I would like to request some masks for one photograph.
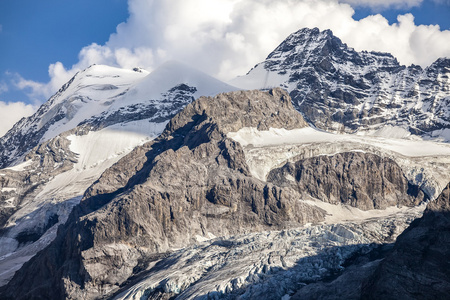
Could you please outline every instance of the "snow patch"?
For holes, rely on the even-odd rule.
[[[18,171],[23,171],[29,166],[32,164],[32,160],[31,159],[24,162],[12,167],[4,168],[4,170],[10,170],[20,172]]]
[[[278,87],[283,87],[289,79],[289,74],[280,75],[280,74],[270,71],[264,68],[264,64],[262,63],[254,67],[248,74],[244,76],[240,76],[228,82],[232,85],[236,86],[242,89],[249,89],[247,90],[256,89],[268,89]]]
[[[410,214],[421,215],[426,207],[426,202],[416,207],[400,207],[392,206],[382,210],[380,209],[376,209],[364,211],[348,205],[340,204],[336,205],[317,200],[300,200],[309,205],[318,207],[326,211],[327,215],[323,224],[339,224],[349,222],[364,222],[372,218],[378,218],[380,219],[394,217],[399,214]]]
[[[377,130],[372,133],[362,131],[357,134],[360,135],[368,135],[387,138],[402,139],[407,138],[411,136],[411,133],[407,130],[405,128],[396,126],[387,125]]]
[[[381,131],[377,136],[366,136],[350,134],[338,134],[321,131],[309,127],[298,129],[289,130],[276,128],[271,128],[267,131],[260,131],[255,128],[245,127],[236,132],[229,132],[227,136],[238,142],[243,146],[264,147],[282,145],[293,145],[326,142],[352,142],[374,146],[399,153],[399,154],[412,157],[423,156],[429,156],[450,155],[450,144],[432,141],[389,137],[389,135],[394,136],[405,134],[397,129],[389,130],[388,128],[385,132],[387,136],[383,136]]]
[[[90,132],[86,135],[80,136],[72,135],[67,138],[71,141],[70,150],[78,154],[78,161],[74,168],[78,171],[82,171],[91,168],[95,168],[100,164],[106,161],[122,156],[130,151],[138,145],[140,145],[154,138],[162,132],[167,122],[161,123],[151,123],[147,120],[117,124],[95,132]]]

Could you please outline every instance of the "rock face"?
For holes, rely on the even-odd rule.
[[[441,58],[425,69],[415,65],[407,67],[400,65],[392,55],[386,53],[370,52],[358,52],[343,43],[328,30],[320,32],[317,28],[312,29],[304,28],[292,34],[271,53],[265,61],[255,66],[247,75],[235,79],[232,84],[244,88],[266,88],[280,86],[288,90],[298,111],[302,113],[306,120],[321,129],[344,132],[352,132],[364,130],[376,130],[385,125],[399,126],[412,133],[422,135],[441,135],[441,130],[450,128],[450,78],[450,59]]]
[[[90,299],[113,293],[131,276],[164,252],[194,243],[199,237],[220,236],[272,229],[280,229],[323,220],[324,214],[322,210],[297,201],[299,194],[288,188],[281,188],[255,179],[250,176],[243,152],[239,144],[226,137],[228,131],[235,131],[243,127],[255,127],[262,130],[271,127],[298,128],[307,125],[300,115],[293,109],[288,94],[279,88],[266,92],[252,91],[221,94],[213,98],[203,97],[192,103],[170,121],[162,135],[154,141],[137,148],[105,172],[98,181],[87,190],[79,206],[75,207],[66,224],[59,229],[57,239],[48,247],[39,253],[20,270],[2,292],[7,297],[29,299],[35,297],[80,299]]]
[[[6,169],[2,170],[2,176],[0,176],[0,232],[2,233],[0,237],[4,235],[7,230],[7,222],[14,223],[18,220],[9,220],[9,217],[20,207],[26,205],[26,203],[35,197],[43,186],[55,176],[71,169],[76,161],[76,155],[69,148],[70,141],[64,136],[59,136],[37,146],[28,153],[26,157],[26,166],[22,169]],[[43,227],[49,227],[44,224],[41,226],[35,226],[29,229],[30,231],[23,232],[23,235],[31,235],[37,237],[42,234]],[[0,256],[6,254],[0,247]],[[45,223],[48,220],[41,220]]]
[[[365,284],[363,288],[362,298],[367,299],[447,299],[450,292],[450,183],[437,199],[429,203],[423,217],[413,222],[409,228],[398,237],[393,252],[388,255]]]
[[[417,186],[410,184],[399,166],[391,159],[368,153],[356,152],[346,152],[329,156],[324,155],[298,161],[294,163],[288,162],[282,167],[271,171],[268,176],[267,181],[279,186],[294,188],[304,197],[310,196],[332,204],[347,204],[364,210],[377,209],[384,209],[389,206],[415,206],[428,198]]]

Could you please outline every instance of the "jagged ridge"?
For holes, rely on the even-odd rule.
[[[312,29],[304,28],[292,34],[271,53],[265,61],[255,66],[247,75],[231,81],[234,85],[245,88],[264,88],[280,86],[288,90],[293,100],[294,105],[303,115],[308,122],[321,129],[334,131],[351,132],[366,130],[376,130],[386,125],[400,126],[414,134],[448,137],[446,129],[450,128],[450,78],[450,59],[441,58],[425,69],[415,65],[407,67],[400,65],[392,55],[386,53],[370,52],[358,52],[343,43],[328,30],[320,32],[317,28]]]

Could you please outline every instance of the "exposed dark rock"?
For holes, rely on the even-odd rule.
[[[393,252],[388,255],[365,284],[363,290],[362,299],[448,299],[450,291],[450,183],[437,199],[428,204],[423,216],[412,223],[409,228],[398,237]]]
[[[295,163],[288,162],[283,167],[270,171],[267,180],[278,186],[294,188],[304,197],[310,196],[332,204],[347,204],[364,210],[377,209],[383,209],[389,206],[415,206],[428,198],[419,187],[409,183],[401,169],[392,159],[384,158],[374,154],[358,152],[346,152],[329,156],[325,155],[302,160]]]

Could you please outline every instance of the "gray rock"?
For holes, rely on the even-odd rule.
[[[333,204],[347,204],[364,210],[377,209],[383,209],[390,206],[416,206],[429,198],[418,186],[409,183],[402,170],[392,159],[384,158],[374,154],[358,152],[346,152],[329,156],[323,155],[298,161],[294,163],[288,162],[282,167],[271,171],[268,176],[267,181],[279,186],[294,188],[304,197],[312,197]]]

